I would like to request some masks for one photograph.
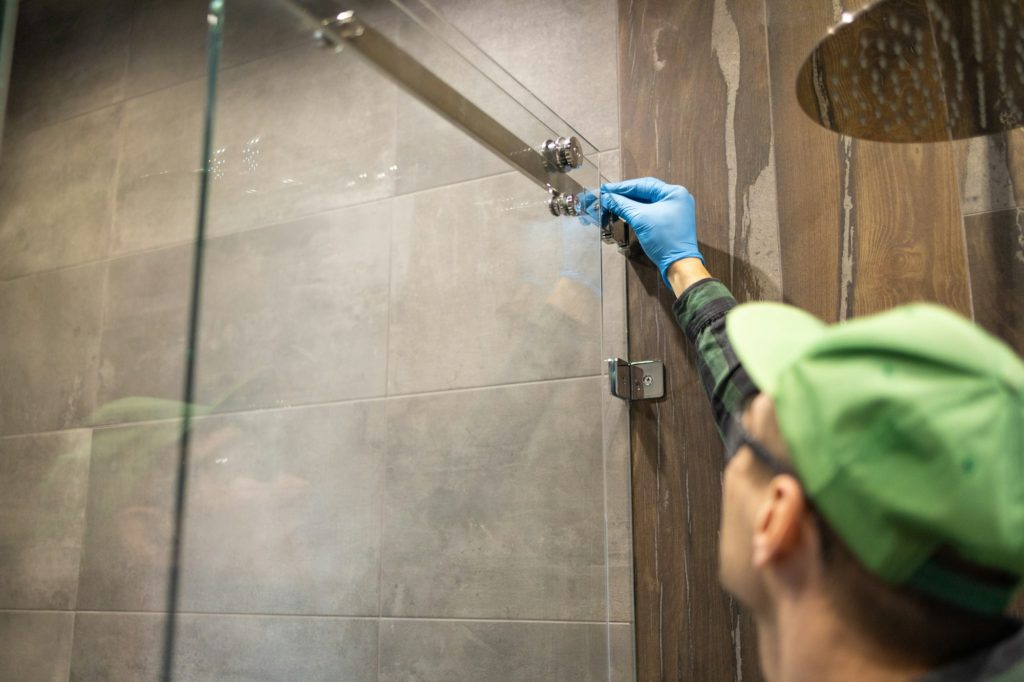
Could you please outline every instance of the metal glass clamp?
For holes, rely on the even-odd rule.
[[[562,193],[555,189],[549,187],[549,197],[547,201],[550,212],[556,217],[565,216],[575,216],[579,215],[579,207],[577,198],[574,194],[568,193]]]
[[[542,147],[542,153],[547,167],[551,170],[563,173],[580,168],[583,164],[584,156],[580,141],[574,136],[560,137],[554,140],[548,139]]]
[[[621,253],[628,257],[637,256],[642,251],[630,226],[607,211],[603,211],[601,223],[601,238],[605,243],[617,245]]]
[[[664,365],[662,361],[640,361],[631,363],[617,358],[611,358],[607,360],[610,391],[613,396],[626,400],[646,400],[660,398],[664,396],[665,383],[664,378]]]

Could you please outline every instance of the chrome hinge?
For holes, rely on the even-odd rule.
[[[664,396],[664,365],[662,361],[650,361],[628,362],[615,357],[607,360],[611,395],[626,400],[644,400],[660,398]]]

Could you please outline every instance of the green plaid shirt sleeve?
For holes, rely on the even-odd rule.
[[[758,390],[740,363],[726,335],[725,320],[727,313],[738,304],[723,282],[716,279],[706,279],[692,285],[676,301],[673,308],[678,323],[695,349],[698,372],[711,406],[713,415],[723,440],[732,416],[738,416],[745,399]]]

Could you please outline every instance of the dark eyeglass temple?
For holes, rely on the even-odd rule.
[[[792,468],[782,462],[780,458],[772,454],[770,450],[747,432],[740,421],[739,417],[733,417],[726,439],[726,458],[727,463],[735,456],[740,447],[744,444],[748,445],[758,459],[776,474],[793,474]]]

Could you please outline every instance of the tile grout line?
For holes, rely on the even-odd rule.
[[[377,550],[378,558],[377,604],[376,679],[380,679],[382,665],[383,609],[384,514],[384,505],[387,471],[386,463],[390,446],[390,403],[388,399],[390,391],[391,320],[393,312],[392,302],[393,298],[393,268],[395,221],[395,209],[393,202],[389,202],[388,252],[387,319],[385,338],[385,356],[384,389],[385,401],[383,407],[384,418],[383,451],[379,457],[378,506]],[[392,131],[394,136],[394,148],[397,154],[397,106],[395,106]]]
[[[630,622],[581,620],[510,618],[410,616],[389,616],[297,613],[264,613],[175,611],[176,616],[185,616],[223,618],[261,618],[319,619],[326,620],[433,622],[502,624],[525,625],[576,625],[613,626],[630,625]],[[103,610],[89,609],[26,609],[0,608],[0,613],[21,614],[68,614],[76,617],[80,615],[161,617],[169,614],[164,611]]]
[[[69,644],[69,651],[67,652],[66,675],[62,678],[70,682],[73,663],[74,649],[74,642],[77,635],[77,612],[71,612],[71,634]]]
[[[523,381],[498,384],[382,396],[374,396],[295,405],[261,407],[241,410],[233,410],[205,415],[194,416],[193,420],[197,422],[234,416],[241,416],[265,413],[294,411],[399,400],[406,400],[453,395],[478,391],[499,390],[520,387],[539,386],[564,382],[579,382],[603,378],[603,374],[588,374],[576,376]],[[0,435],[0,442],[11,439],[55,435],[80,431],[103,431],[138,426],[176,423],[180,419],[175,417],[127,422],[116,422],[52,430]]]
[[[232,237],[278,228],[283,228],[297,222],[321,218],[333,213],[341,213],[375,204],[437,191],[451,190],[463,185],[499,178],[503,176],[519,176],[518,170],[503,170],[498,172],[443,185],[423,188],[404,193],[396,193],[391,195],[359,201],[252,227],[230,230],[209,236],[205,241],[208,243]],[[138,257],[190,246],[195,244],[195,238],[159,244],[121,253],[114,253],[106,257],[32,271],[5,278],[0,278],[0,286],[13,282],[37,276],[46,275],[99,264]],[[104,108],[111,108],[117,104]]]

